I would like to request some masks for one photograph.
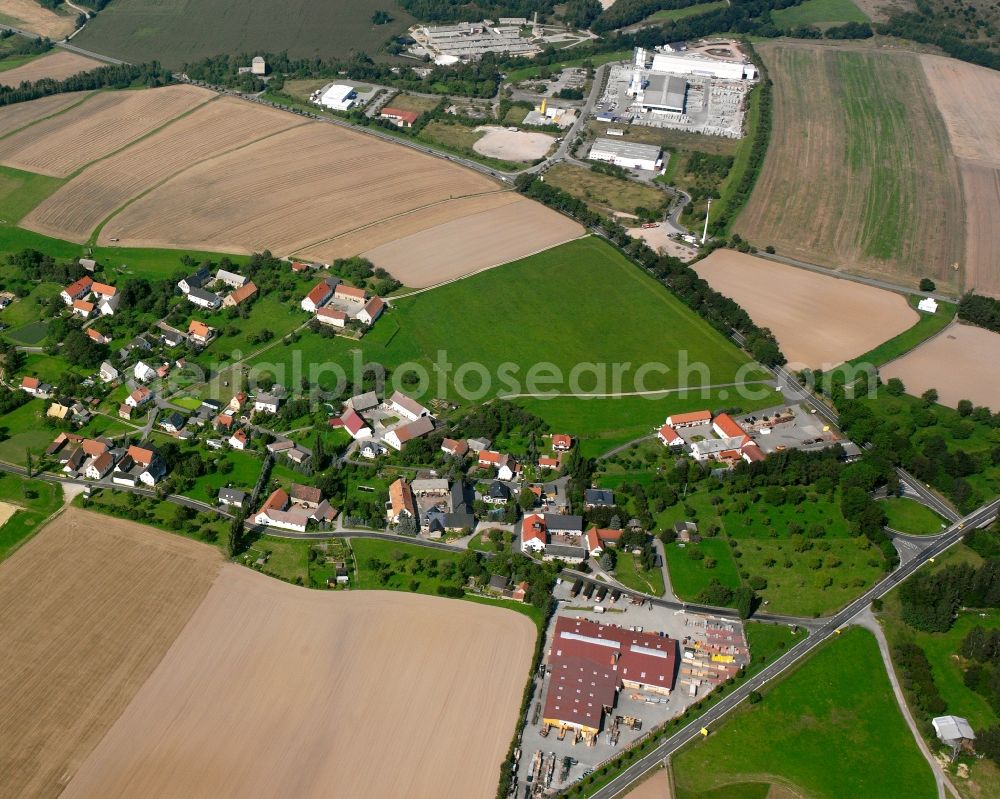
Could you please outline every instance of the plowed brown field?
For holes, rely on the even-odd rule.
[[[579,237],[584,233],[583,228],[571,219],[522,197],[518,202],[507,204],[500,208],[481,212],[462,219],[452,220],[379,246],[363,254],[375,264],[384,268],[404,284],[415,288],[426,287],[524,257]]]
[[[123,246],[184,247],[233,252],[245,252],[267,248],[285,254],[370,223],[449,198],[498,191],[498,186],[484,176],[429,156],[332,125],[313,123],[285,132],[232,153],[201,162],[133,203],[103,228],[101,242],[119,237]]]
[[[494,796],[501,763],[513,733],[536,634],[534,624],[518,613],[461,601],[384,591],[316,592],[286,584],[228,563],[170,651],[62,794],[63,799],[286,796],[355,799],[438,798],[487,799]]]
[[[0,108],[0,136],[4,136],[39,120],[57,113],[82,100],[87,96],[88,92],[75,92],[52,95],[28,102],[14,104]]]
[[[95,163],[40,204],[21,222],[21,226],[50,236],[84,243],[100,223],[129,200],[200,160],[232,150],[280,131],[303,123],[294,116],[230,98],[222,98],[210,102],[138,143]]]
[[[16,168],[57,177],[67,177],[76,170],[131,143],[173,119],[214,97],[214,93],[193,86],[177,85],[154,89],[97,93],[78,106],[0,141],[0,163]]]
[[[755,323],[772,331],[788,360],[790,371],[806,367],[825,370],[864,353],[912,326],[919,317],[900,294],[721,248],[695,265],[696,272],[716,290],[736,301],[748,312]]]
[[[1000,361],[1000,334],[968,325],[956,324],[947,328],[941,333],[900,358],[880,368],[880,376],[884,381],[896,376],[902,380],[908,393],[918,396],[931,387],[937,389],[941,404],[955,407],[960,399],[970,399],[975,405],[994,406],[1000,393],[1000,371],[993,366]]]
[[[0,84],[15,87],[26,81],[31,82],[44,78],[60,80],[83,71],[87,71],[103,65],[99,61],[66,51],[60,50],[53,53],[35,59],[20,67],[0,72]]]
[[[204,598],[222,561],[213,548],[127,522],[74,509],[66,510],[0,566],[0,691],[4,697],[0,713],[0,795],[7,797],[56,797],[140,689]]]
[[[923,55],[922,62],[931,88],[948,130],[952,146],[959,160],[966,206],[966,244],[964,289],[1000,297],[1000,72],[939,56]]]
[[[750,200],[734,227],[742,236],[760,246],[774,245],[780,254],[916,287],[921,277],[934,277],[940,288],[958,292],[961,278],[952,265],[963,260],[963,203],[958,168],[951,151],[947,130],[934,101],[919,56],[911,53],[781,42],[759,45],[774,84],[774,124],[765,163]]]

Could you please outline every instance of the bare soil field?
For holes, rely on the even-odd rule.
[[[929,83],[948,130],[952,147],[959,160],[966,210],[964,289],[1000,298],[1000,197],[1000,75],[995,71],[940,56],[923,55],[921,59]]]
[[[127,145],[215,96],[211,91],[187,85],[176,85],[154,89],[97,93],[79,105],[57,116],[39,122],[28,130],[18,132],[0,141],[0,162],[7,166],[56,177],[67,177],[78,169]]]
[[[850,45],[832,46],[781,42],[761,44],[760,49],[774,83],[774,126],[764,166],[748,205],[736,222],[735,230],[759,246],[774,245],[779,253],[811,262],[914,286],[925,276],[934,278],[941,289],[959,293],[961,275],[952,266],[963,261],[964,237],[963,201],[957,164],[952,156],[948,133],[925,75],[920,56],[904,52],[876,51]]]
[[[243,146],[278,132],[304,123],[292,115],[230,98],[221,98],[209,102],[139,142],[91,165],[39,205],[21,222],[21,226],[54,237],[84,244],[99,224],[130,200],[197,162]]]
[[[656,251],[672,255],[686,262],[691,260],[698,254],[696,249],[669,237],[670,230],[664,223],[654,228],[628,228],[627,232],[634,238],[641,239],[649,246]]]
[[[400,214],[394,217],[374,222],[338,236],[293,255],[315,261],[328,262],[338,258],[349,257],[446,222],[460,219],[521,201],[524,197],[513,191],[498,190],[492,193],[447,200]]]
[[[9,18],[14,26],[59,41],[74,31],[75,13],[63,15],[42,7],[36,0],[0,0],[0,15]]]
[[[22,66],[13,69],[0,72],[0,84],[15,87],[26,81],[31,82],[44,78],[60,80],[75,74],[102,66],[99,61],[64,50],[58,50],[52,53],[33,60]]]
[[[516,202],[460,219],[448,221],[364,252],[364,256],[387,270],[405,285],[416,288],[426,287],[525,257],[581,236],[585,232],[579,224],[556,212],[525,198]]]
[[[628,799],[671,799],[671,793],[669,781],[669,776],[666,770],[660,769],[655,774],[644,781],[627,793]]]
[[[962,399],[971,400],[975,405],[994,406],[1000,393],[1000,371],[993,366],[1000,362],[1000,335],[978,327],[954,323],[941,333],[902,357],[880,368],[880,374],[883,380],[896,377],[902,380],[909,394],[919,395],[929,388],[936,388],[941,403],[954,407]]]
[[[205,596],[222,562],[213,548],[138,525],[68,508],[0,566],[0,690],[5,698],[0,713],[0,795],[8,797],[56,797],[143,685]]]
[[[519,131],[510,131],[505,128],[496,126],[482,126],[475,129],[485,134],[473,144],[473,149],[483,155],[509,161],[529,162],[545,156],[556,139],[548,134]]]
[[[57,113],[84,99],[88,95],[86,91],[52,95],[28,102],[14,104],[0,108],[0,138],[26,126]]]
[[[316,592],[282,583],[236,565],[226,564],[207,596],[158,667],[62,794],[63,799],[134,797],[214,797],[280,796],[373,799],[453,797],[489,799],[495,795],[499,766],[512,736],[536,636],[535,626],[522,614],[466,602],[392,592]]]
[[[0,528],[20,509],[17,506],[6,502],[0,502]]]
[[[695,265],[696,272],[715,289],[739,303],[759,326],[769,328],[775,335],[793,371],[803,367],[828,369],[864,353],[912,326],[919,317],[902,295],[721,248]]]
[[[410,210],[451,198],[497,191],[497,185],[484,176],[418,152],[324,123],[310,123],[268,138],[240,150],[203,161],[145,195],[111,220],[102,230],[101,243],[119,237],[123,246],[186,247],[229,252],[248,252],[265,248],[281,253],[299,251],[337,235]]]

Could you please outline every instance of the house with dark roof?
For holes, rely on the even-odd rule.
[[[586,509],[593,509],[599,507],[612,507],[615,503],[613,491],[605,489],[598,489],[590,488],[584,490],[584,501]]]

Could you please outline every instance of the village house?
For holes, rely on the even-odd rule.
[[[248,280],[246,277],[230,271],[219,269],[216,273],[215,280],[224,284],[233,289],[238,289],[247,284]]]
[[[478,452],[478,466],[482,468],[494,468],[498,467],[505,456],[496,451],[484,449]]]
[[[236,430],[231,436],[228,441],[231,448],[242,451],[246,449],[249,440],[245,431],[241,430]]]
[[[167,346],[173,348],[180,345],[185,341],[185,337],[180,331],[169,328],[166,328],[161,331],[160,338],[163,343]]]
[[[484,451],[489,450],[492,442],[488,439],[482,438],[468,438],[467,443],[470,450],[478,454]]]
[[[379,406],[379,401],[376,392],[371,391],[365,393],[353,396],[346,401],[345,407],[349,407],[358,412],[363,412]]]
[[[368,440],[361,445],[359,451],[362,457],[369,459],[374,459],[384,454],[389,450],[374,440]]]
[[[135,379],[141,382],[146,383],[156,378],[156,370],[146,364],[142,361],[138,361],[133,368],[133,375]]]
[[[111,471],[114,466],[115,461],[113,456],[109,450],[91,458],[85,465],[83,471],[84,477],[91,480],[98,480],[102,479]]]
[[[156,452],[152,450],[133,445],[128,447],[126,453],[116,466],[112,478],[113,482],[120,485],[134,486],[140,483],[150,486],[155,486],[166,474],[166,467],[162,460]]]
[[[202,346],[206,345],[213,337],[215,333],[215,329],[197,320],[190,320],[188,331],[188,336],[191,341]]]
[[[82,299],[89,295],[91,287],[94,281],[88,276],[84,276],[66,287],[60,295],[65,304],[72,305],[74,301]]]
[[[193,289],[200,289],[206,285],[211,279],[211,273],[207,267],[203,267],[191,275],[179,281],[177,285],[181,292],[188,295]]]
[[[511,498],[511,492],[507,485],[497,480],[493,480],[490,484],[487,491],[482,498],[487,504],[498,505],[506,504]]]
[[[98,299],[96,304],[99,314],[103,316],[112,316],[118,308],[120,296],[116,294],[109,296],[104,296]]]
[[[300,305],[303,310],[309,313],[314,313],[324,305],[329,300],[333,293],[331,286],[324,280],[316,284],[306,297],[302,299]]]
[[[504,455],[498,465],[498,478],[503,481],[513,481],[520,478],[522,467],[511,455]]]
[[[563,434],[554,434],[552,437],[552,449],[557,452],[566,452],[572,448],[573,440],[571,436]]]
[[[588,554],[593,558],[599,557],[608,547],[616,547],[623,531],[612,529],[602,529],[594,527],[589,529],[586,534],[586,539]]]
[[[468,443],[463,440],[455,440],[444,437],[441,447],[442,452],[450,456],[460,458],[465,456],[469,450]]]
[[[666,424],[674,428],[678,428],[694,426],[711,422],[712,418],[710,410],[697,411],[673,415],[666,419]]]
[[[612,490],[590,488],[584,490],[584,498],[585,508],[589,510],[600,507],[611,507],[615,505],[614,494]]]
[[[560,468],[560,462],[558,458],[554,458],[550,456],[541,456],[538,460],[537,465],[539,469],[546,469],[555,470]]]
[[[178,433],[184,426],[186,419],[179,413],[173,410],[163,418],[159,424],[167,433]]]
[[[42,398],[48,398],[51,394],[53,390],[52,386],[43,382],[38,377],[24,377],[21,382],[20,389],[31,396]]]
[[[71,408],[58,402],[53,402],[46,411],[46,417],[61,420],[65,420],[71,415]]]
[[[416,502],[410,485],[404,478],[399,478],[389,486],[389,501],[387,505],[387,521],[391,524],[398,524],[403,517],[417,518]]]
[[[293,486],[291,494],[280,488],[276,489],[264,503],[254,518],[256,523],[304,533],[310,521],[325,524],[335,520],[337,513],[322,496],[318,489],[302,486]]]
[[[223,307],[235,307],[256,294],[258,290],[256,286],[253,282],[247,282],[245,285],[232,291],[223,299]]]
[[[253,407],[254,413],[266,413],[275,414],[277,413],[281,402],[280,398],[272,394],[260,392],[255,398]]]
[[[100,366],[99,373],[99,377],[103,383],[108,383],[120,379],[120,371],[107,361],[103,361]]]
[[[676,448],[683,448],[685,443],[682,437],[676,432],[675,428],[666,423],[657,431],[657,438],[666,446]]]
[[[83,300],[74,300],[72,304],[72,313],[86,320],[94,310],[94,303]]]
[[[523,517],[521,528],[521,551],[527,553],[536,553],[544,550],[548,542],[548,536],[544,516],[540,514],[530,514]]]
[[[397,427],[385,434],[384,441],[399,452],[408,441],[422,437],[433,431],[434,427],[434,422],[428,415],[407,424]]]
[[[381,119],[391,122],[398,127],[403,128],[411,128],[419,117],[419,113],[410,110],[406,110],[390,107],[386,107],[381,110],[379,115]]]
[[[384,310],[386,305],[384,301],[378,297],[372,297],[357,315],[357,319],[370,327],[377,320]]]
[[[218,295],[206,290],[194,287],[186,293],[187,299],[194,304],[200,307],[213,310],[219,308],[222,302]]]
[[[213,421],[213,427],[216,431],[221,433],[230,431],[234,424],[234,420],[233,416],[227,413],[223,413],[216,416]]]
[[[315,318],[319,323],[345,329],[348,318],[346,312],[331,308],[322,308],[316,311]]]
[[[242,508],[246,500],[246,493],[240,490],[229,488],[220,488],[218,495],[218,503],[225,506]]]
[[[103,334],[94,327],[91,327],[87,329],[86,333],[89,339],[100,345],[107,345],[112,339]]]

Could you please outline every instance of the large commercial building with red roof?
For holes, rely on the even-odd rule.
[[[610,712],[616,704],[618,692],[625,688],[667,695],[674,689],[678,664],[678,645],[676,640],[650,633],[634,632],[615,626],[599,624],[588,620],[559,617],[556,623],[547,663],[550,679],[543,712],[543,722],[549,726],[578,732],[585,740],[591,740],[600,732],[605,712]]]

